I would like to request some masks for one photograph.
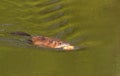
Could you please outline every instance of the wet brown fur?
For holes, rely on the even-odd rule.
[[[54,48],[58,46],[62,43],[63,43],[63,41],[53,38],[46,37],[40,36],[34,36],[33,38],[32,36],[32,41],[34,45],[40,46],[44,46],[52,48]]]
[[[15,35],[26,36],[30,36],[30,40],[29,38],[28,42],[37,46],[41,46],[39,47],[44,46],[52,48],[55,48],[61,44],[65,42],[63,41],[58,39],[52,38],[41,36],[31,36],[30,34],[23,32],[18,32],[20,31],[16,32],[13,32],[9,34]]]

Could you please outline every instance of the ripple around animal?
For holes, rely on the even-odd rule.
[[[0,24],[4,24],[8,23],[10,24],[14,24],[14,26],[0,26],[0,76],[115,76],[115,75],[119,76],[120,74],[120,65],[119,67],[120,61],[120,25],[120,8],[119,10],[120,5],[120,1],[118,0],[0,0]],[[62,39],[71,43],[76,46],[83,48],[85,44],[87,49],[79,49],[72,52],[59,52],[55,48],[55,50],[47,48],[48,49],[34,47],[33,45],[30,45],[25,42],[27,38],[18,36],[13,36],[6,34],[9,32],[14,32],[17,31],[21,31],[29,33],[36,36],[37,35],[41,35],[51,37],[56,37]]]

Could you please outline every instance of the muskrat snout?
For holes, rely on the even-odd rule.
[[[68,46],[63,47],[64,50],[74,50],[75,48],[76,47],[70,45]]]
[[[54,48],[61,48],[71,45],[67,43],[63,43],[61,44]]]

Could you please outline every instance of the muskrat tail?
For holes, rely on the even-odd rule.
[[[27,33],[19,31],[15,31],[17,32],[12,32],[9,34],[13,35],[24,36],[30,36],[31,38],[31,35]]]

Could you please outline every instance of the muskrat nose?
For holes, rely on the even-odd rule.
[[[74,50],[75,48],[76,47],[70,45],[68,46],[63,47],[64,50]]]

